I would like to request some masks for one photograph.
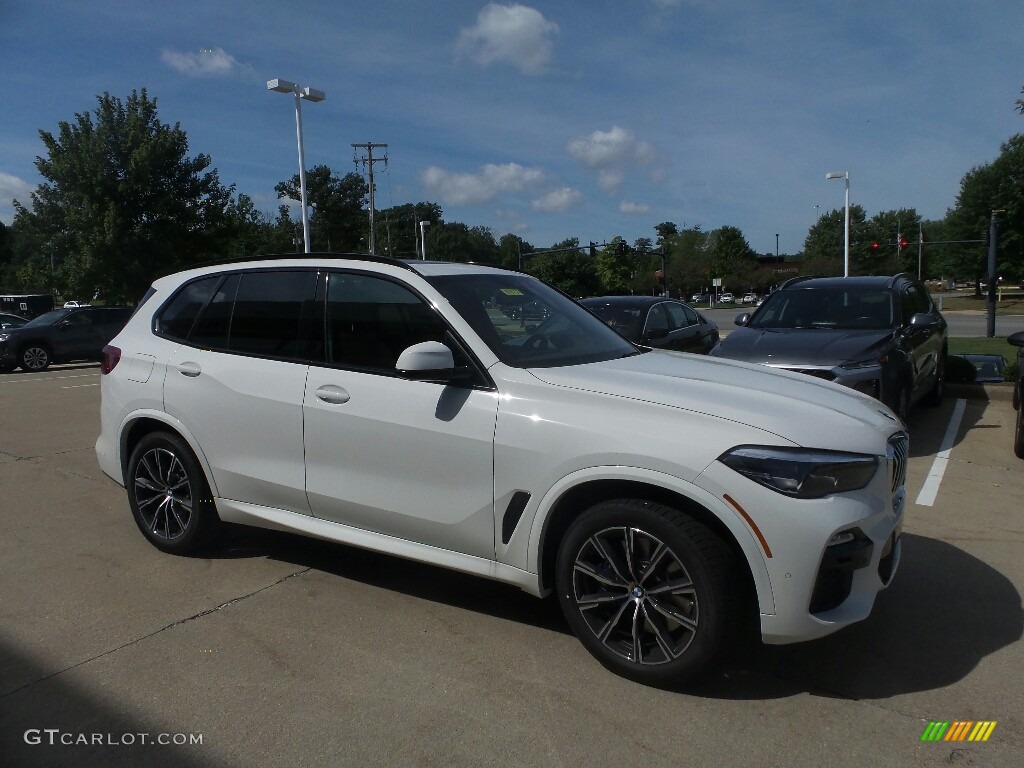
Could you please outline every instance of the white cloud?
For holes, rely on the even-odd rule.
[[[614,125],[609,131],[596,131],[587,136],[574,138],[569,141],[567,149],[571,156],[589,169],[598,171],[600,186],[607,191],[611,191],[621,184],[625,177],[626,171],[632,167],[649,165],[655,158],[656,154],[652,146],[646,142],[638,139],[631,132]]]
[[[220,47],[211,49],[202,49],[197,52],[182,52],[165,49],[161,52],[161,60],[170,67],[181,73],[191,77],[200,77],[226,75],[242,67],[238,61]]]
[[[13,175],[2,172],[0,172],[0,205],[11,205],[13,199],[17,199],[21,203],[27,207],[31,205],[30,195],[35,190],[35,186]]]
[[[552,39],[559,31],[558,25],[545,19],[541,13],[533,8],[519,4],[503,5],[490,3],[480,11],[475,25],[461,30],[457,46],[459,52],[469,56],[481,66],[488,66],[495,63],[507,63],[517,68],[525,75],[540,75],[547,70],[553,48]]]
[[[619,211],[624,214],[629,215],[643,215],[649,213],[650,207],[645,204],[638,204],[627,201],[622,201],[619,206]]]
[[[566,186],[551,191],[532,202],[532,208],[537,211],[561,213],[579,206],[584,201],[584,196],[579,190]]]
[[[429,193],[438,196],[447,203],[457,205],[472,205],[485,203],[500,193],[517,193],[544,183],[544,172],[537,168],[527,168],[515,163],[508,163],[502,165],[486,164],[475,174],[460,174],[450,172],[435,166],[428,167],[421,175],[421,180]]]

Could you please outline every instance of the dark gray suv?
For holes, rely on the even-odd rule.
[[[911,406],[920,400],[932,406],[940,404],[944,393],[948,327],[923,285],[907,274],[893,276],[795,278],[782,285],[755,312],[740,314],[735,321],[739,327],[711,351],[712,355],[751,362],[794,371],[843,384],[881,400],[905,421]]]
[[[0,330],[0,371],[10,371],[19,366],[26,371],[43,371],[52,363],[67,362],[78,360],[100,360],[103,348],[125,325],[131,314],[132,309],[113,307],[78,307],[53,310],[37,317],[20,327]]]

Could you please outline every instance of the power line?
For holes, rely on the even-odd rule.
[[[369,224],[370,228],[369,249],[370,254],[376,254],[374,216],[375,207],[374,198],[375,192],[373,163],[383,161],[386,168],[388,160],[387,153],[381,158],[373,158],[373,150],[377,148],[387,149],[387,144],[368,142],[364,144],[351,144],[354,150],[362,149],[366,150],[366,156],[356,156],[354,151],[354,161],[358,168],[361,162],[368,170],[369,183]]]

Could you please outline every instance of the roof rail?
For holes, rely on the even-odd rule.
[[[785,281],[779,285],[777,290],[787,288],[795,284],[809,280],[821,278],[821,275],[804,275],[791,278]]]
[[[416,272],[412,265],[406,261],[391,257],[368,254],[341,252],[312,252],[310,253],[290,253],[255,255],[244,257],[232,257],[191,265],[193,267],[201,267],[225,265],[236,263],[278,260],[325,259],[367,261],[388,264]]]

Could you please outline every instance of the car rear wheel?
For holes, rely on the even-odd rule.
[[[560,604],[570,626],[586,648],[604,666],[623,677],[652,686],[667,687],[690,681],[712,670],[735,636],[739,618],[737,574],[731,551],[717,535],[701,523],[671,507],[641,500],[624,499],[601,502],[573,521],[559,549],[555,574]]]
[[[49,351],[45,346],[37,344],[32,344],[22,349],[19,357],[20,365],[23,370],[31,372],[43,371],[49,367],[51,360]]]
[[[199,551],[209,542],[219,523],[207,481],[191,450],[178,435],[157,431],[142,438],[132,453],[128,468],[127,487],[130,506],[139,529],[152,544],[163,551],[178,554],[187,554]]]

